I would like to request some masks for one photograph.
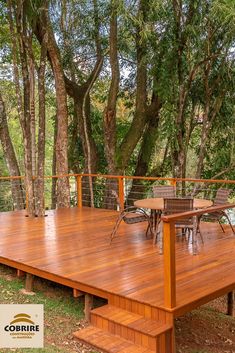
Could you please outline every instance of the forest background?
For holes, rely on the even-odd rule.
[[[64,0],[0,0],[0,138],[2,147],[0,151],[0,176],[25,176],[24,185],[16,179],[9,188],[1,189],[0,197],[6,210],[10,191],[14,201],[14,209],[21,209],[25,203],[25,191],[28,196],[28,212],[39,216],[44,214],[44,175],[64,175],[70,173],[98,173],[116,175],[154,176],[184,178],[235,179],[235,116],[234,112],[235,92],[235,0]],[[71,200],[68,178],[59,178],[51,183],[50,195],[55,195],[51,207],[68,207]],[[106,189],[110,188],[107,182]]]

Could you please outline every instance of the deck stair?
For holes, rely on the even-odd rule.
[[[172,326],[168,324],[146,318],[138,314],[110,305],[106,305],[91,311],[91,319],[90,326],[74,333],[75,337],[84,342],[107,353],[172,353],[171,343],[172,331]]]

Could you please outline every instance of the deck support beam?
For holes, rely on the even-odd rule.
[[[86,293],[85,296],[85,309],[84,307],[85,318],[89,323],[90,321],[90,313],[93,307],[93,295],[92,295],[88,293]]]
[[[233,290],[231,293],[230,291],[227,295],[227,315],[234,316],[234,295]]]
[[[83,294],[84,296],[84,292],[81,291],[75,288],[73,288],[73,297],[76,298],[81,297]]]
[[[34,279],[34,275],[28,273],[26,274],[25,287],[25,292],[33,292],[33,285]]]
[[[17,269],[17,277],[20,278],[24,277],[25,276],[25,272],[21,270]]]

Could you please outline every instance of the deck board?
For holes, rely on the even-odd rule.
[[[97,289],[101,293],[112,293],[158,307],[164,307],[163,288],[163,256],[159,254],[158,246],[152,246],[152,240],[145,237],[145,223],[132,225],[121,224],[118,232],[119,236],[113,240],[111,246],[109,236],[117,215],[115,211],[87,208],[73,208],[54,211],[47,211],[47,217],[39,219],[25,217],[24,211],[0,213],[0,262],[8,264],[22,264],[30,269],[37,270],[38,275],[50,279],[61,279],[59,283],[74,284],[83,285]],[[235,289],[235,238],[229,227],[226,227],[226,234],[222,233],[218,224],[208,224],[201,225],[205,243],[199,246],[199,254],[193,257],[191,247],[187,242],[178,239],[176,245],[177,280],[177,307],[174,313],[180,314],[197,305],[224,293],[230,289]]]

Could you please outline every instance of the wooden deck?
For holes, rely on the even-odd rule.
[[[224,235],[218,224],[206,223],[202,224],[202,232],[204,236],[203,246],[199,239],[198,255],[193,256],[191,246],[187,241],[178,239],[176,247],[177,279],[177,306],[171,310],[164,308],[163,255],[160,255],[158,247],[152,245],[152,240],[145,237],[145,224],[139,224],[131,225],[121,224],[117,236],[110,246],[110,233],[117,216],[117,212],[108,210],[85,208],[73,208],[54,211],[47,211],[47,217],[41,219],[25,217],[24,211],[0,213],[0,263],[8,265],[32,274],[108,299],[109,304],[153,320],[163,318],[164,323],[173,323],[173,318],[183,314],[188,311],[221,295],[235,289],[235,237],[228,226]],[[159,352],[165,352],[168,348],[159,348],[150,351]],[[167,347],[167,343],[157,343],[161,346]]]

